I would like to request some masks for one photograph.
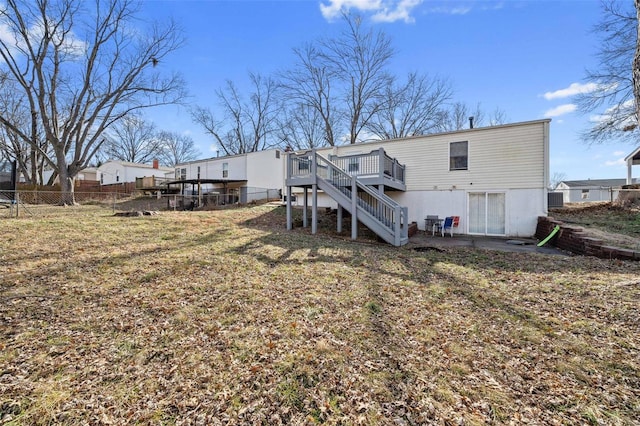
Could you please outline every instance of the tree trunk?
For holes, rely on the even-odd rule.
[[[640,0],[634,0],[635,5],[637,18],[636,22],[637,30],[636,46],[635,53],[632,66],[633,86],[635,103],[636,121],[636,126],[640,125]]]
[[[61,150],[56,149],[56,154],[58,166],[58,173],[61,192],[60,205],[75,205],[74,186],[75,174],[70,173],[66,158],[64,152],[60,152]]]

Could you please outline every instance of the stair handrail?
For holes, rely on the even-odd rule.
[[[389,210],[394,212],[395,220],[391,217],[384,216],[380,217],[365,210],[370,215],[374,217],[385,227],[391,231],[394,235],[398,245],[401,237],[408,232],[407,208],[402,206],[394,200],[386,195],[373,190],[366,185],[362,184],[357,177],[349,174],[329,160],[316,152],[315,153],[316,164],[325,163],[327,166],[327,171],[331,170],[331,173],[336,173],[343,178],[345,184],[351,182],[354,178],[358,189],[359,188],[381,203]],[[368,206],[370,211],[374,209],[368,202],[358,195],[356,190],[356,196],[360,201]],[[346,185],[341,188],[348,189],[352,193],[354,192]],[[387,224],[385,219],[389,219],[391,223]],[[333,180],[327,176],[330,182]],[[343,192],[344,190],[337,188]],[[384,207],[381,211],[385,211]]]

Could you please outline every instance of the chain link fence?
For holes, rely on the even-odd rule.
[[[121,211],[164,211],[207,210],[281,200],[281,191],[276,189],[242,188],[232,193],[213,193],[183,195],[179,194],[128,194],[120,192],[74,192],[75,206],[62,206],[63,197],[61,192],[53,191],[18,191],[0,190],[0,218],[10,218],[34,216],[39,217],[73,214],[75,212],[86,211],[89,206],[98,209],[108,210],[112,212]]]

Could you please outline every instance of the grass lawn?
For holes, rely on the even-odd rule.
[[[312,237],[307,229],[285,230],[284,208],[262,206],[235,210],[200,212],[164,212],[157,216],[121,218],[97,207],[83,207],[48,217],[1,220],[0,259],[0,423],[20,425],[44,424],[371,424],[640,424],[640,264],[591,258],[506,253],[464,249],[420,252],[368,242],[355,242],[327,233]]]

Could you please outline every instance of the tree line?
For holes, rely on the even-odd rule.
[[[137,0],[8,0],[0,8],[0,24],[4,30],[0,40],[0,163],[16,159],[22,176],[34,183],[42,183],[43,169],[51,169],[58,176],[63,192],[71,195],[64,201],[73,202],[73,180],[81,170],[100,160],[115,159],[141,163],[157,157],[166,166],[197,158],[198,154],[190,137],[157,129],[142,113],[152,107],[174,104],[188,106],[192,118],[228,156],[275,147],[303,149],[458,130],[469,126],[469,116],[476,126],[502,124],[507,120],[501,109],[488,113],[479,106],[454,100],[454,89],[449,79],[416,71],[399,76],[389,71],[396,52],[387,33],[364,25],[362,18],[344,13],[339,33],[304,43],[292,49],[292,65],[271,75],[248,73],[249,87],[243,90],[232,79],[214,91],[215,107],[186,104],[187,94],[182,76],[165,69],[166,58],[181,47],[184,41],[182,29],[171,20],[141,29],[137,17],[140,11]],[[595,30],[603,35],[600,69],[586,75],[598,90],[583,94],[580,103],[584,111],[605,107],[604,119],[597,122],[585,139],[602,140],[619,132],[635,139],[638,118],[634,92],[639,93],[636,75],[640,54],[634,55],[637,42],[638,0],[634,7],[612,0],[603,2],[603,20]]]
[[[342,14],[342,32],[332,37],[323,37],[294,48],[292,66],[269,76],[253,73],[248,74],[249,90],[243,94],[231,79],[224,86],[215,91],[216,108],[196,106],[191,109],[192,117],[227,155],[256,151],[272,147],[286,147],[301,149],[357,143],[365,140],[399,138],[437,132],[458,130],[469,126],[469,117],[473,116],[476,125],[505,123],[506,117],[502,111],[497,110],[490,114],[485,113],[479,104],[473,107],[461,102],[453,102],[453,87],[447,79],[414,71],[402,76],[391,74],[390,67],[396,52],[387,34],[365,26],[359,16]]]

